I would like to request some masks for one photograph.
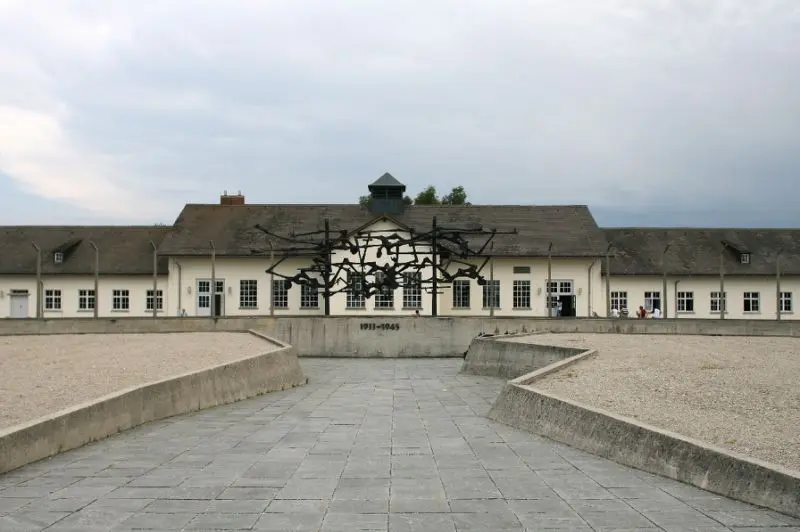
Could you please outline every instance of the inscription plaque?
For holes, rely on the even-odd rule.
[[[360,323],[360,330],[377,330],[396,331],[400,329],[400,323]]]

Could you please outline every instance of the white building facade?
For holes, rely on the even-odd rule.
[[[154,304],[157,316],[165,315],[166,304],[165,295],[168,284],[168,276],[159,276],[157,280],[155,302],[153,298],[153,277],[138,275],[103,276],[99,278],[96,292],[94,275],[42,275],[41,306],[42,317],[46,319],[61,318],[95,317],[95,312],[98,317],[137,317],[152,316]],[[37,318],[37,276],[0,276],[0,318]]]
[[[399,315],[562,317],[606,317],[619,310],[633,318],[639,306],[670,319],[795,319],[795,297],[800,295],[800,230],[598,228],[586,206],[407,206],[401,201],[406,188],[387,173],[370,186],[371,205],[249,205],[241,195],[221,197],[220,204],[186,205],[172,227],[5,227],[0,234],[0,319],[100,317],[325,316],[325,290],[294,279],[323,256],[315,246],[323,241],[323,230],[350,243],[363,257],[349,249],[334,249],[330,264],[369,263],[371,268],[389,268],[393,260],[413,264],[397,276],[398,287],[366,297],[358,291],[358,274],[372,282],[374,274],[354,267],[333,271],[327,313],[334,316]],[[468,232],[469,252],[444,242],[435,259],[441,270],[434,296],[431,230],[434,225],[446,233]],[[369,243],[393,234],[404,242],[390,254]],[[480,276],[464,274],[466,263],[480,268]],[[447,279],[461,269],[462,275]]]

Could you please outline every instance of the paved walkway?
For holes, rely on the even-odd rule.
[[[301,360],[312,382],[308,386],[158,423],[154,423],[0,477],[0,531],[218,530],[307,531],[409,531],[598,530],[751,531],[800,531],[800,521],[742,504],[684,485],[627,468],[490,421],[483,417],[502,385],[501,380],[457,375],[462,360]]]

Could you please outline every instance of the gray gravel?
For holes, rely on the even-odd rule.
[[[596,348],[599,354],[536,382],[535,387],[554,394],[613,412],[753,457],[800,471],[800,339],[785,338],[583,334],[540,334],[529,337],[531,342],[572,347]]]
[[[0,429],[29,421],[114,392],[129,387],[159,380],[274,350],[275,346],[253,335],[245,333],[175,333],[169,334],[44,335],[38,336],[0,336]]]

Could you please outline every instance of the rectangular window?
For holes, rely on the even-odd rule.
[[[487,309],[489,308],[500,309],[500,280],[486,280],[486,284],[483,285],[483,308]]]
[[[374,297],[375,309],[394,309],[394,290],[388,287],[382,286],[381,288],[377,289]]]
[[[198,308],[205,309],[210,309],[211,304],[210,289],[210,281],[206,280],[197,280],[197,302]]]
[[[722,296],[720,299],[720,291],[710,292],[710,312],[715,313],[719,313],[722,309],[722,311],[727,312],[727,293],[722,294]]]
[[[531,267],[529,266],[514,266],[513,269],[513,273],[516,274],[530,274],[531,272]]]
[[[365,297],[363,291],[363,279],[360,274],[352,272],[348,272],[348,285],[346,301],[346,306],[351,309],[360,308],[365,308]]]
[[[693,292],[683,291],[685,292],[677,292],[677,312],[688,312],[686,313],[694,312],[694,299]]]
[[[289,288],[289,284],[287,280],[282,279],[278,280],[273,280],[272,285],[272,294],[273,308],[285,309],[289,308],[289,300],[288,296]]]
[[[628,308],[628,297],[626,291],[616,291],[610,293],[611,301],[611,309],[616,309],[619,311],[621,311]]]
[[[116,289],[112,291],[112,310],[119,311],[125,311],[129,310],[129,290],[125,289]]]
[[[743,296],[743,308],[744,312],[760,312],[760,294],[757,292],[745,292]]]
[[[549,287],[549,291],[552,296],[565,295],[573,295],[573,281],[569,280],[550,280]],[[547,283],[545,283],[545,287],[548,287]]]
[[[512,289],[513,309],[531,309],[531,282],[528,280],[514,280]]]
[[[96,297],[94,289],[79,289],[78,310],[94,310],[96,302]]]
[[[45,310],[58,311],[62,310],[62,295],[60,289],[45,289],[45,295],[44,306]]]
[[[792,297],[792,292],[780,292],[780,311],[790,313],[788,312],[793,312]]]
[[[146,299],[146,310],[151,311],[153,310],[153,290],[147,290]],[[156,295],[156,310],[163,310],[163,290],[157,290]]]
[[[403,308],[410,309],[418,309],[422,307],[421,273],[417,272],[418,273],[407,273],[403,275],[404,284],[403,289]]]
[[[660,292],[656,291],[654,292],[645,292],[644,295],[645,303],[644,301],[644,306],[646,310],[651,311],[655,310],[657,307],[660,311],[661,305]]]
[[[452,287],[453,305],[453,309],[466,309],[470,308],[470,287],[471,285],[470,280],[464,279],[458,279],[453,281]]]
[[[318,287],[305,284],[301,284],[301,299],[300,306],[304,309],[318,309],[320,296],[319,289]]]
[[[239,294],[240,298],[239,307],[243,309],[258,309],[258,280],[240,280],[240,285]]]

